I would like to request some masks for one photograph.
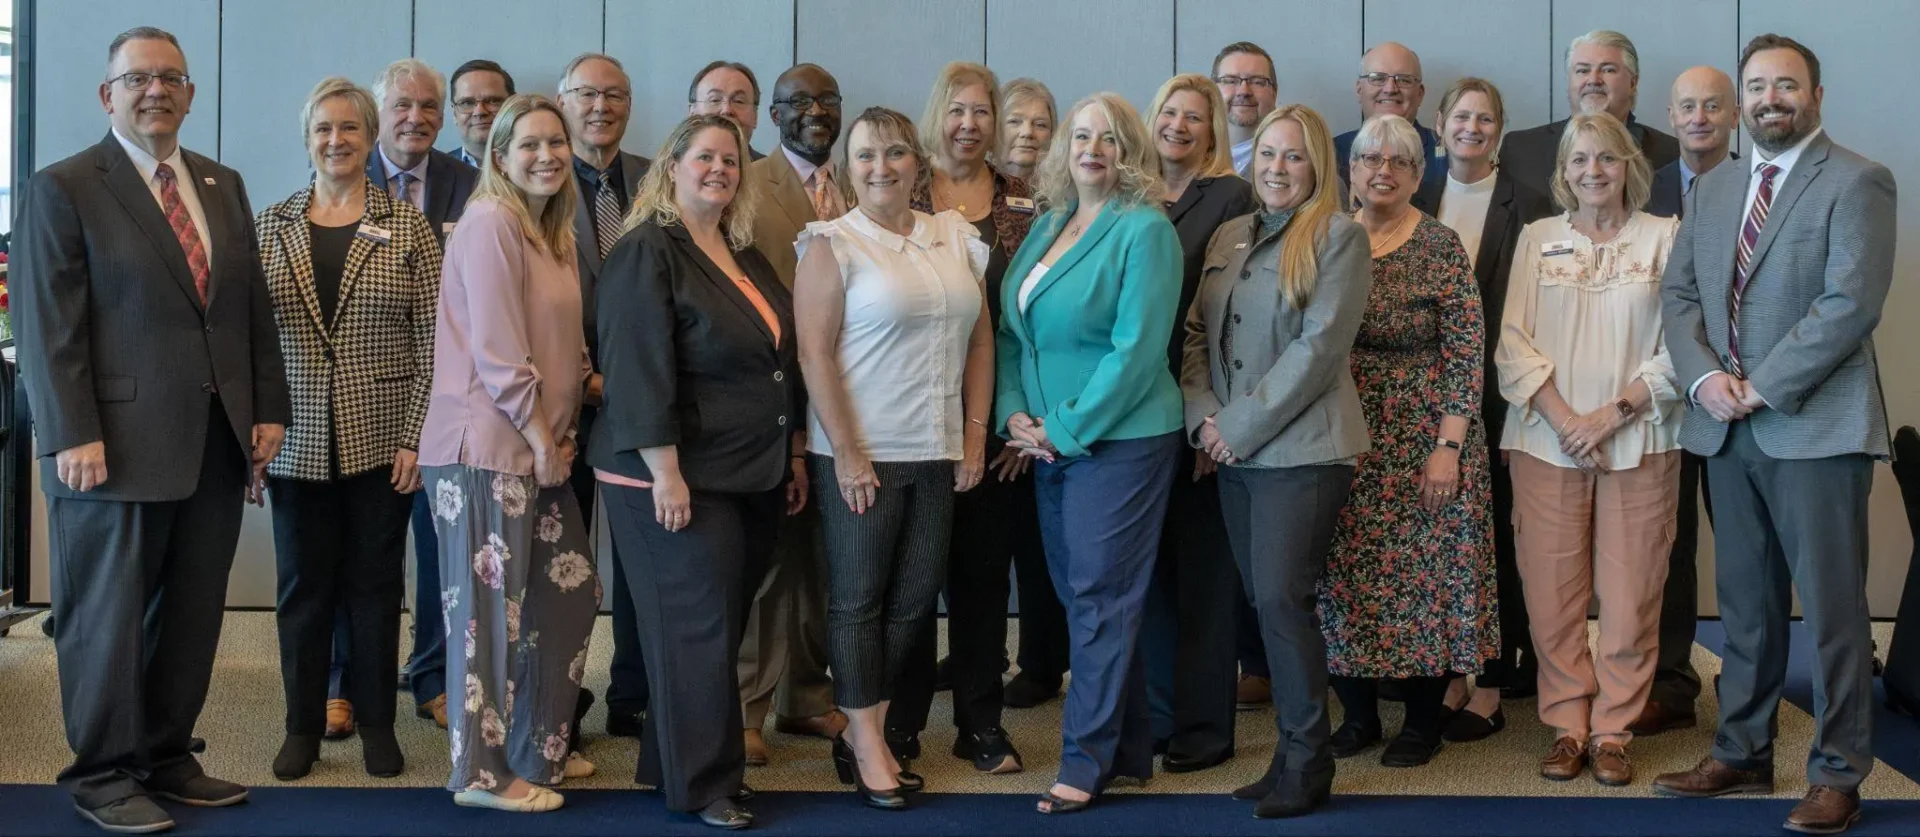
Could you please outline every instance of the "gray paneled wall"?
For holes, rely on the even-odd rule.
[[[1920,118],[1882,103],[1882,74],[1911,63],[1911,32],[1920,31],[1920,4],[1904,0],[1620,0],[1597,4],[1535,0],[779,0],[248,0],[85,0],[86,14],[72,14],[73,0],[37,0],[34,131],[35,165],[44,165],[98,141],[107,128],[97,95],[107,42],[118,32],[140,23],[161,26],[181,37],[198,92],[183,140],[242,171],[257,209],[285,196],[307,179],[305,156],[295,122],[305,94],[320,77],[343,73],[366,85],[386,62],[413,52],[445,73],[471,57],[489,57],[509,68],[523,90],[553,94],[566,61],[584,50],[606,51],[624,62],[635,79],[634,119],[625,146],[648,156],[685,112],[692,72],[717,57],[748,63],[764,87],[756,148],[772,152],[778,140],[767,113],[775,77],[796,60],[820,63],[839,77],[850,114],[879,103],[918,117],[935,73],[949,60],[985,61],[1004,78],[1030,74],[1049,84],[1064,105],[1094,90],[1115,89],[1144,110],[1161,81],[1176,71],[1205,73],[1220,46],[1239,39],[1258,42],[1275,55],[1281,102],[1310,103],[1340,132],[1360,122],[1352,88],[1364,46],[1392,39],[1406,43],[1422,56],[1427,93],[1420,119],[1430,124],[1441,92],[1461,75],[1482,75],[1502,87],[1514,128],[1566,116],[1564,50],[1571,37],[1605,25],[1636,38],[1642,66],[1637,115],[1664,131],[1671,81],[1686,67],[1708,62],[1732,73],[1740,46],[1756,33],[1778,31],[1804,40],[1825,59],[1826,124],[1837,141],[1889,165],[1908,188],[1902,202],[1900,277],[1911,276],[1920,260],[1920,160],[1910,149]],[[1891,616],[1912,545],[1896,485],[1883,467],[1873,502],[1872,602],[1877,615]],[[1889,329],[1879,332],[1884,383],[1894,424],[1920,423],[1920,385],[1906,359],[1920,356],[1920,331]],[[231,596],[235,604],[272,604],[271,540],[264,513],[250,514]],[[1893,323],[1920,316],[1920,298],[1898,282],[1886,309]],[[44,543],[35,543],[35,558],[44,568]],[[450,127],[441,147],[458,143]]]

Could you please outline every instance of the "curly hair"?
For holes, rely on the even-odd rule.
[[[746,249],[753,243],[753,222],[757,206],[756,194],[746,173],[748,144],[742,128],[728,116],[713,114],[689,115],[680,122],[662,144],[635,194],[632,205],[622,225],[623,233],[651,220],[664,227],[683,223],[676,197],[673,171],[689,151],[696,137],[708,129],[722,130],[736,142],[738,168],[736,194],[721,213],[720,226],[730,248],[737,251]]]
[[[1072,145],[1079,113],[1089,108],[1097,108],[1105,116],[1117,151],[1111,164],[1118,179],[1112,194],[1119,206],[1158,205],[1166,190],[1159,173],[1160,163],[1142,117],[1122,96],[1112,92],[1099,92],[1084,98],[1068,109],[1054,135],[1050,151],[1039,166],[1036,192],[1045,204],[1058,208],[1071,207],[1076,199],[1076,188],[1072,176]]]

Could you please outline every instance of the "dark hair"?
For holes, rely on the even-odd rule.
[[[512,76],[496,62],[486,59],[473,59],[462,64],[453,72],[449,80],[449,101],[455,96],[454,87],[462,76],[474,72],[489,72],[498,74],[504,79],[507,93],[510,97],[516,93],[515,83]]]
[[[1740,75],[1744,76],[1744,71],[1750,59],[1758,52],[1770,49],[1789,49],[1799,54],[1804,60],[1808,68],[1810,77],[1810,85],[1815,88],[1821,87],[1821,73],[1819,60],[1812,50],[1792,38],[1772,33],[1758,35],[1750,41],[1743,50],[1739,60],[1738,69]],[[1744,88],[1744,78],[1741,83]]]
[[[176,37],[165,30],[149,26],[139,26],[125,31],[116,36],[110,44],[108,54],[109,66],[116,59],[118,54],[126,43],[133,40],[142,40],[146,39],[166,41],[184,54]]]
[[[749,67],[742,63],[724,60],[717,60],[710,63],[697,72],[689,86],[688,99],[689,103],[695,102],[699,85],[706,76],[719,69],[732,69],[744,75],[752,88],[755,106],[759,105],[761,97],[761,91],[754,73]]]
[[[1269,78],[1277,75],[1277,69],[1270,54],[1258,45],[1247,41],[1241,41],[1227,45],[1214,57],[1210,75],[1217,76],[1221,62],[1231,55],[1241,53],[1253,54],[1265,59],[1269,66]]]

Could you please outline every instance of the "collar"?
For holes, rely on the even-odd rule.
[[[784,154],[803,185],[807,183],[821,166],[817,166],[782,144],[779,151]]]
[[[1817,128],[1793,146],[1768,159],[1765,151],[1756,145],[1754,149],[1755,153],[1750,161],[1750,172],[1757,174],[1761,165],[1769,163],[1779,168],[1781,175],[1789,174],[1804,150],[1825,131],[1823,126]]]
[[[480,160],[471,155],[464,147],[457,149],[454,155],[460,161],[476,168],[481,168],[481,164]]]
[[[431,152],[424,156],[419,164],[411,169],[404,169],[397,165],[385,152],[383,143],[378,149],[386,177],[390,181],[403,172],[411,174],[418,182],[425,184],[427,177],[428,167],[431,157]]]
[[[156,158],[118,132],[117,127],[112,129],[113,135],[141,172],[143,182],[152,183],[159,165],[163,162],[170,166],[175,173],[176,183],[182,182],[189,174],[185,167],[181,146],[177,143],[172,153],[163,161]]]
[[[603,174],[618,179],[620,175],[621,167],[617,156],[614,163],[604,170],[598,169],[586,162],[580,157],[576,156],[572,158],[573,168],[576,175],[596,186],[598,185]]]
[[[931,249],[936,242],[929,215],[914,210],[915,226],[910,235],[903,236],[886,229],[870,218],[865,211],[857,210],[845,215],[845,220],[852,228],[875,241],[884,247],[897,253],[903,251],[909,241],[922,250]]]
[[[1280,235],[1290,223],[1297,211],[1297,207],[1272,212],[1262,209],[1257,211],[1254,217],[1254,222],[1250,227],[1251,248],[1257,249]]]

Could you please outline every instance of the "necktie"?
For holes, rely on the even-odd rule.
[[[811,198],[817,220],[827,221],[836,219],[845,213],[839,210],[839,203],[837,190],[834,186],[832,169],[828,166],[822,166],[816,170],[814,176],[815,186]]]
[[[417,209],[421,208],[419,202],[414,200],[412,185],[419,181],[412,173],[402,171],[395,176],[396,186],[394,198],[411,204]]]
[[[210,266],[204,246],[191,217],[180,196],[174,172],[169,164],[161,163],[156,170],[155,176],[160,186],[162,207],[170,226],[184,253],[200,300],[204,306],[207,300]]]
[[[1778,167],[1771,164],[1762,164],[1759,168],[1761,179],[1755,199],[1743,225],[1736,255],[1735,272],[1729,316],[1730,327],[1729,352],[1734,375],[1745,378],[1739,355],[1739,313],[1750,261],[1760,233],[1766,223],[1773,194],[1772,181],[1779,171]]]
[[[599,256],[604,260],[620,234],[624,214],[621,208],[618,195],[611,181],[610,171],[599,171],[594,206],[594,217]]]

